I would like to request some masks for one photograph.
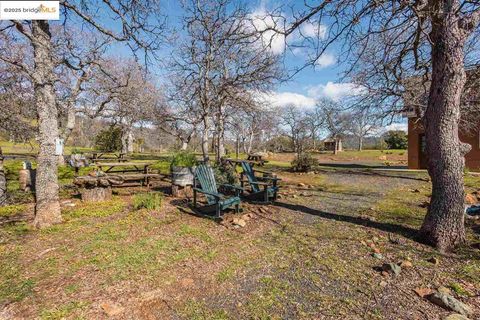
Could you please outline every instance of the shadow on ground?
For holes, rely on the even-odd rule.
[[[346,215],[337,214],[323,211],[315,209],[302,205],[285,203],[283,202],[277,202],[273,205],[294,211],[297,211],[327,219],[345,222],[377,229],[387,232],[394,233],[401,235],[405,237],[413,240],[418,241],[417,236],[417,230],[402,225],[382,222],[373,221],[365,218]]]

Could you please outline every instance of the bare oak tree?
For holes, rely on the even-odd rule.
[[[30,76],[33,87],[34,99],[38,122],[38,135],[39,151],[37,159],[36,201],[34,225],[40,229],[62,221],[58,192],[59,190],[57,172],[57,158],[55,154],[55,145],[60,135],[58,121],[57,97],[55,93],[55,85],[57,78],[54,71],[57,64],[57,54],[50,21],[41,20],[27,21],[3,21],[0,25],[2,34],[6,35],[18,43],[23,43],[32,48],[33,52],[33,64],[28,65],[21,60],[11,58],[11,56],[0,54],[0,60],[17,67]],[[113,40],[125,43],[135,52],[143,51],[145,53],[159,44],[158,40],[161,34],[163,24],[158,22],[158,7],[154,1],[126,1],[118,0],[113,2],[107,1],[73,1],[61,0],[60,4],[62,13],[62,30],[69,31],[73,23],[77,28],[79,23],[83,23],[85,27],[96,33]],[[99,19],[99,12],[110,14],[117,19]]]
[[[441,251],[448,251],[465,241],[463,205],[464,192],[463,183],[464,155],[470,150],[470,146],[463,144],[459,139],[460,104],[466,80],[464,57],[472,37],[477,32],[480,18],[480,3],[476,1],[448,0],[392,1],[343,0],[332,1],[325,0],[313,5],[292,8],[291,14],[286,15],[282,7],[272,11],[271,16],[276,17],[274,25],[261,31],[266,32],[274,31],[287,37],[309,22],[315,26],[326,26],[329,30],[320,36],[314,37],[304,36],[303,45],[313,49],[314,59],[309,62],[313,65],[335,41],[343,43],[342,57],[349,57],[353,70],[363,56],[377,57],[379,73],[363,73],[363,83],[372,84],[377,76],[382,77],[382,86],[371,86],[372,94],[382,92],[384,101],[390,98],[390,106],[401,106],[400,97],[394,92],[388,94],[391,88],[398,88],[399,80],[417,76],[426,76],[430,78],[428,90],[427,106],[424,118],[427,143],[428,171],[432,181],[432,196],[426,217],[420,231],[421,238],[426,242],[437,247]],[[287,16],[293,16],[293,21],[287,21]]]
[[[260,39],[261,35],[252,31],[250,23],[250,14],[246,7],[234,3],[230,0],[197,2],[192,0],[185,5],[186,15],[183,20],[183,25],[187,35],[186,41],[181,44],[172,58],[172,66],[173,78],[183,81],[182,92],[190,96],[197,113],[202,120],[198,122],[202,128],[202,148],[204,160],[208,160],[208,139],[210,131],[214,130],[214,141],[217,162],[225,153],[224,143],[226,123],[233,109],[248,107],[256,91],[269,89],[274,82],[281,76],[278,57],[272,54]]]

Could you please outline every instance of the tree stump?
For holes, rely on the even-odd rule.
[[[111,187],[97,187],[93,188],[83,188],[80,192],[82,201],[89,202],[96,202],[110,200],[112,197],[112,191]]]

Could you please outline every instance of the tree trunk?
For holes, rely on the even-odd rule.
[[[122,144],[122,150],[121,152],[125,154],[129,154],[133,152],[133,140],[134,140],[133,136],[132,127],[131,125],[126,125],[122,130],[122,138],[121,136]]]
[[[240,143],[240,141],[238,134],[236,137],[235,151],[236,155],[236,159],[240,158],[239,157]]]
[[[358,138],[358,151],[362,151],[363,147],[363,136],[360,135]]]
[[[458,124],[460,117],[460,99],[466,79],[463,61],[465,37],[464,32],[459,28],[456,13],[458,6],[457,2],[447,4],[440,1],[437,8],[432,8],[432,12],[442,12],[432,17],[432,29],[430,36],[432,43],[432,78],[427,109],[425,115],[426,148],[428,157],[428,171],[432,181],[432,194],[431,201],[420,232],[421,238],[441,251],[449,251],[457,245],[465,241],[464,216],[464,188],[463,184],[464,156],[471,147],[459,141],[458,130]]]
[[[3,164],[3,156],[1,148],[0,149],[0,206],[2,206],[6,205],[7,197],[7,184],[6,177]]]
[[[220,164],[221,158],[225,156],[224,137],[224,123],[223,119],[220,115],[217,119],[217,132],[216,136],[217,140],[216,146],[217,144],[216,155],[216,162]]]
[[[67,118],[65,124],[65,128],[64,126],[62,134],[61,136],[63,140],[64,138],[65,143],[66,143],[72,132],[75,127],[76,121],[76,111],[74,107],[71,107],[67,112]]]
[[[48,21],[34,20],[32,23],[32,43],[34,50],[34,58],[35,68],[33,77],[34,93],[35,102],[38,120],[38,137],[39,147],[36,184],[36,201],[34,225],[39,228],[47,227],[62,221],[58,192],[59,190],[57,172],[57,166],[58,158],[55,154],[55,139],[59,137],[58,122],[58,114],[55,101],[53,63],[52,57],[51,38]]]
[[[80,191],[82,201],[89,202],[97,202],[111,200],[112,196],[112,191],[111,187],[97,187],[93,188],[85,188]]]
[[[333,153],[335,156],[338,152],[337,153],[338,149],[337,151],[338,142],[336,138],[334,138],[334,148]]]
[[[205,120],[204,122],[204,126],[202,134],[202,149],[204,163],[209,161],[209,155],[208,134],[209,128]]]
[[[247,150],[247,154],[250,154],[252,151],[252,147],[253,143],[254,133],[252,132],[250,132],[248,144]]]

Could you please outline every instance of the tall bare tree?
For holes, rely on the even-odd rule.
[[[305,112],[294,105],[286,105],[281,112],[282,116],[281,115],[282,120],[281,123],[285,126],[287,135],[291,140],[295,154],[298,156],[304,152],[305,146],[306,141],[309,134],[309,127],[307,121],[307,117],[305,114]]]
[[[305,35],[303,45],[314,49],[312,65],[337,41],[343,41],[343,57],[351,57],[352,71],[362,56],[378,57],[377,67],[381,72],[376,74],[368,72],[364,73],[364,83],[372,83],[375,78],[382,77],[383,86],[374,87],[373,93],[385,93],[383,101],[390,97],[390,106],[401,105],[399,95],[389,94],[390,88],[398,88],[398,80],[416,76],[425,76],[429,78],[427,106],[424,118],[427,143],[428,171],[432,181],[432,198],[420,234],[424,241],[433,245],[442,251],[446,251],[465,241],[463,206],[464,189],[463,184],[464,155],[470,150],[470,146],[463,144],[459,139],[460,104],[466,78],[464,58],[471,39],[478,31],[480,16],[480,3],[476,1],[450,0],[390,1],[345,0],[333,1],[324,0],[316,4],[292,9],[293,13],[286,15],[284,6],[276,9],[271,15],[276,16],[275,25],[264,28],[263,33],[274,31],[287,37],[304,25],[310,23],[315,27],[324,26],[328,27],[328,32],[316,37]],[[293,22],[287,21],[287,16],[294,16]]]
[[[18,21],[3,21],[0,26],[1,33],[20,43],[25,43],[33,49],[33,64],[28,65],[21,60],[13,59],[9,56],[0,53],[0,60],[13,65],[29,75],[33,84],[34,100],[38,122],[38,137],[39,147],[36,186],[36,201],[34,225],[39,228],[46,227],[62,221],[58,194],[57,159],[55,152],[55,145],[60,135],[58,121],[57,97],[55,93],[55,83],[57,79],[54,71],[57,64],[58,57],[52,31],[51,22],[46,20]],[[93,32],[116,41],[123,42],[135,52],[142,50],[146,52],[159,44],[158,40],[162,33],[163,24],[158,21],[158,6],[156,1],[127,1],[117,0],[113,2],[107,1],[73,1],[61,0],[60,4],[62,13],[61,30],[71,30],[73,24],[77,30],[79,22]],[[105,19],[106,14],[117,18]],[[105,15],[100,18],[100,13]]]
[[[377,129],[379,128],[380,122],[378,115],[373,112],[374,110],[368,107],[363,108],[359,107],[358,110],[354,110],[350,112],[350,122],[347,127],[347,131],[351,134],[357,139],[358,143],[358,150],[362,152],[363,146],[363,142],[364,138],[373,133]]]
[[[208,138],[211,128],[215,133],[216,159],[218,162],[225,152],[224,144],[225,130],[227,119],[232,109],[248,107],[255,91],[268,89],[281,75],[277,57],[271,53],[265,45],[260,41],[261,35],[253,32],[249,23],[250,14],[245,6],[239,5],[230,0],[200,2],[192,0],[187,2],[183,24],[187,34],[187,39],[179,48],[178,53],[173,56],[172,68],[176,79],[183,79],[184,87],[194,100],[198,114],[202,119],[202,148],[204,156],[204,160],[208,160]]]
[[[333,139],[335,143],[333,153],[336,155],[339,149],[339,144],[343,137],[348,131],[351,127],[351,121],[352,115],[346,111],[342,110],[339,104],[332,100],[326,98],[322,98],[317,102],[317,106],[321,109],[321,113],[323,114],[324,122],[325,127],[327,130],[331,139]]]

